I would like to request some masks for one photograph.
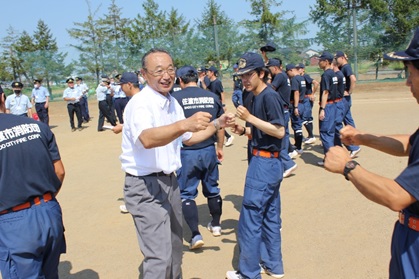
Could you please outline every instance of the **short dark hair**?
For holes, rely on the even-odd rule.
[[[264,75],[263,79],[262,79],[264,83],[267,83],[269,75],[270,74],[271,74],[270,70],[266,67],[261,67],[254,69],[259,76],[263,71]]]
[[[419,60],[411,60],[409,61],[404,61],[404,65],[407,66],[409,64],[413,65],[415,68],[419,70]]]
[[[189,73],[185,75],[184,75],[180,77],[179,77],[182,81],[183,83],[187,84],[193,82],[197,83],[198,82],[198,78],[197,74],[193,73]]]
[[[146,60],[149,55],[155,53],[165,53],[170,56],[170,57],[173,63],[173,59],[171,55],[167,50],[158,48],[153,48],[146,52],[142,58],[141,63],[142,61],[142,68],[145,69],[146,69]]]

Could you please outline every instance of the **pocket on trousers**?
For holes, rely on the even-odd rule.
[[[264,195],[268,185],[266,182],[264,182],[251,178],[247,177],[246,180],[244,191],[243,200],[243,205],[251,207],[261,208],[265,201],[264,200]]]
[[[10,252],[6,247],[0,247],[0,272],[2,277],[3,275],[3,278],[18,279],[18,276],[17,276],[15,267],[11,261]]]

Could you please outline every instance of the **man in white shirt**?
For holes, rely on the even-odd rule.
[[[140,247],[144,257],[142,274],[145,279],[158,279],[165,278],[176,279],[181,278],[181,269],[183,245],[182,240],[182,207],[179,188],[174,171],[181,167],[180,150],[182,144],[192,145],[209,137],[222,127],[224,127],[227,120],[234,118],[234,115],[224,115],[210,123],[211,114],[199,111],[189,118],[185,118],[181,107],[178,103],[169,93],[173,86],[176,72],[172,57],[167,51],[159,49],[152,49],[142,57],[142,74],[148,84],[139,94],[135,94],[127,104],[124,114],[124,127],[122,133],[122,153],[120,157],[122,168],[126,173],[124,193],[126,207],[133,217],[136,226]]]

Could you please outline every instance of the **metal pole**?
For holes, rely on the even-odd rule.
[[[217,56],[217,65],[218,69],[220,65],[220,56],[218,42],[218,33],[217,28],[216,17],[217,16],[213,15],[213,22],[214,34],[215,48]]]
[[[354,73],[356,78],[358,79],[358,47],[357,32],[356,9],[356,5],[355,0],[353,2],[352,8],[353,24],[354,46]]]

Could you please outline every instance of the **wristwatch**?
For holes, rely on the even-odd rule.
[[[345,166],[343,174],[346,180],[349,180],[348,175],[352,170],[356,168],[357,165],[359,165],[359,163],[353,160],[350,161],[345,164]]]

